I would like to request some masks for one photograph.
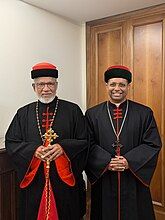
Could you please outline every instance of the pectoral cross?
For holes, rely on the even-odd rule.
[[[53,143],[53,139],[54,140],[58,137],[59,137],[54,131],[51,127],[47,132],[43,135],[46,141],[48,141],[49,145],[50,145],[52,141]]]
[[[117,140],[112,144],[112,146],[115,150],[117,154],[117,156],[120,156],[120,149],[124,146],[119,142],[121,141]]]
[[[49,146],[51,145],[51,141],[52,143],[54,139],[55,140],[58,136],[59,137],[54,131],[51,127],[43,136],[44,136],[46,145]],[[46,163],[46,168],[49,169],[50,167],[50,162],[48,159]]]

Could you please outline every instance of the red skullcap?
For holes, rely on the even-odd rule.
[[[122,65],[118,65],[116,66],[111,66],[105,71],[104,76],[104,81],[107,83],[109,79],[114,78],[123,78],[129,81],[128,82],[129,84],[132,80],[132,74],[129,69],[128,67]]]
[[[32,67],[31,76],[32,79],[39,77],[51,77],[58,78],[58,70],[57,70],[55,65],[45,62],[42,62],[37,64]]]

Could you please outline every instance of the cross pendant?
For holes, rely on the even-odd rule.
[[[121,141],[117,140],[112,144],[112,147],[116,150],[118,148],[122,148],[124,146],[119,142]]]
[[[52,140],[54,140],[58,137],[59,137],[54,131],[51,127],[47,132],[43,135],[46,141],[47,143],[48,141],[48,146],[52,144],[50,143],[54,141]],[[50,162],[48,159],[46,162],[46,168],[49,169],[50,167]]]
[[[58,137],[59,137],[54,131],[51,127],[43,136],[44,136],[45,140],[49,142],[49,144],[52,144],[50,143],[54,141],[52,140],[54,140]]]

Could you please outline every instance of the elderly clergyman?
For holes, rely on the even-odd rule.
[[[84,116],[78,105],[70,102],[59,99],[56,94],[58,84],[57,80],[58,76],[58,71],[55,65],[44,62],[33,66],[31,73],[31,78],[34,79],[33,88],[39,100],[29,104],[19,109],[13,119],[6,134],[6,148],[15,166],[18,176],[20,191],[20,199],[18,211],[19,215],[19,220],[78,220],[82,219],[85,213],[86,202],[85,195],[85,185],[82,174],[85,166],[87,153],[87,142],[86,138],[87,134]]]

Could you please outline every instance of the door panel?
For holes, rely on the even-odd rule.
[[[105,91],[105,85],[103,73],[110,65],[116,65],[121,63],[122,58],[121,47],[122,33],[121,28],[116,29],[108,30],[108,32],[99,33],[97,36],[98,44],[98,50],[97,48],[98,54],[98,98],[99,102],[101,102],[107,99],[107,95]]]
[[[163,48],[163,35],[162,37],[163,29],[162,22],[158,22],[156,23],[143,25],[135,27],[133,32],[134,36],[134,50],[133,48],[134,54],[133,60],[134,66],[134,85],[133,96],[135,100],[143,104],[146,104],[152,108],[158,125],[159,130],[161,133],[161,129],[162,119],[164,112],[162,116],[162,98],[164,95],[162,94],[163,80],[162,68]],[[163,168],[163,164],[161,160],[163,154],[161,153],[157,167],[154,177],[152,181],[151,188],[152,196],[155,206],[160,207],[164,207],[163,193],[164,189],[163,188],[163,181],[164,177]]]

